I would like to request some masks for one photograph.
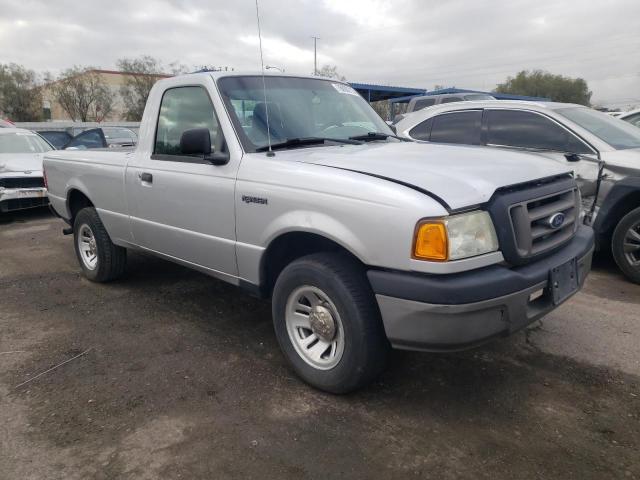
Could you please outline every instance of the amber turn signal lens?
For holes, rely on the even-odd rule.
[[[446,261],[448,258],[448,245],[447,232],[444,223],[438,222],[426,222],[419,225],[417,229],[414,245],[414,257],[422,260],[441,261]]]

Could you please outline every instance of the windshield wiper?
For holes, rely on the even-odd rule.
[[[290,147],[294,147],[310,145],[323,144],[327,142],[334,142],[338,143],[359,145],[363,142],[354,138],[346,139],[323,137],[298,137],[287,139],[281,142],[273,143],[271,145],[271,149],[285,149]],[[269,145],[265,145],[256,148],[255,151],[258,152],[269,151]]]
[[[392,134],[388,134],[383,132],[379,132],[371,131],[366,134],[354,136],[349,137],[349,139],[354,140],[368,141],[381,140],[385,140],[390,137],[403,141],[411,141],[411,140]]]

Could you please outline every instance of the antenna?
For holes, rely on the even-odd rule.
[[[321,38],[316,36],[311,36],[312,39],[313,37],[314,43],[314,76],[317,76],[318,74],[317,63],[317,40],[319,40]]]
[[[269,117],[268,105],[267,98],[266,90],[265,71],[263,58],[263,54],[260,23],[259,8],[258,0],[255,0],[257,21],[259,41],[260,56],[261,64],[261,68],[263,88],[264,101],[265,105],[265,110],[267,129],[267,133],[268,149],[267,156],[271,157],[275,155],[272,150],[270,134]]]

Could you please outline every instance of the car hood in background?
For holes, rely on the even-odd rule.
[[[531,154],[512,151],[503,151],[489,147],[459,146],[411,142],[395,143],[381,143],[374,142],[358,146],[350,145],[280,151],[275,154],[281,158],[286,156],[295,161],[349,170],[393,181],[426,191],[440,198],[452,209],[463,208],[487,202],[498,188],[571,172],[568,168],[557,162]]]
[[[618,166],[623,168],[634,169],[640,171],[640,148],[633,148],[631,149],[626,149],[607,151],[601,152],[601,157],[606,163]]]
[[[18,154],[12,153],[10,154],[0,154],[0,175],[6,173],[42,172],[43,167],[43,153],[30,153]]]

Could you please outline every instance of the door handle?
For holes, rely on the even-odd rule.
[[[153,181],[153,175],[145,172],[146,173],[139,173],[139,177],[142,182],[148,183],[152,183]]]

